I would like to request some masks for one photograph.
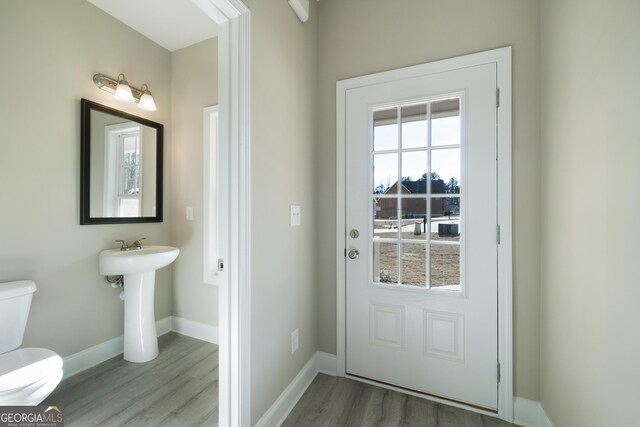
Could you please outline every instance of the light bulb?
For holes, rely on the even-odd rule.
[[[125,102],[130,102],[128,103],[134,102],[134,98],[129,85],[125,78],[124,74],[120,74],[118,77],[122,76],[122,79],[119,78],[117,87],[114,96],[117,100]]]
[[[139,108],[148,111],[156,111],[157,109],[154,99],[151,94],[146,84],[143,84],[142,89],[142,94],[139,101]]]
[[[140,108],[147,111],[156,111],[157,109],[155,102],[152,96],[149,91],[145,91],[142,95],[139,102],[139,108]]]

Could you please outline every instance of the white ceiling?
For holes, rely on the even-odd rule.
[[[217,25],[207,16],[190,0],[88,0],[88,1],[120,21],[170,51],[174,51],[213,37],[217,36]]]

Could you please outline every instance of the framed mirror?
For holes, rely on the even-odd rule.
[[[162,222],[163,188],[163,125],[150,120],[135,116],[82,98],[81,103],[81,201],[80,224],[112,224]]]

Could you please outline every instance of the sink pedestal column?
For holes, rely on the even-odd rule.
[[[124,326],[124,359],[131,362],[142,363],[155,359],[158,355],[158,345],[155,325],[154,302],[155,271],[143,273],[124,275],[124,303],[125,307]]]

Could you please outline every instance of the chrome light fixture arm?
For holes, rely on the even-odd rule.
[[[109,77],[100,73],[98,73],[93,76],[93,80],[96,86],[101,89],[111,93],[115,94],[118,83],[118,80]],[[139,101],[143,93],[143,90],[129,85],[131,90],[132,94],[136,101]]]

